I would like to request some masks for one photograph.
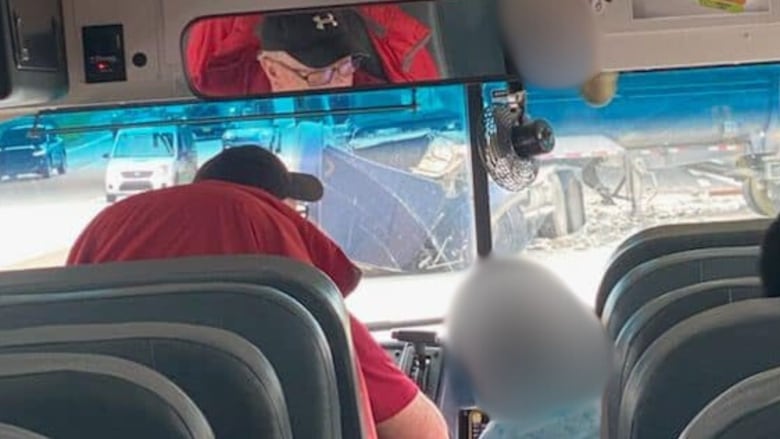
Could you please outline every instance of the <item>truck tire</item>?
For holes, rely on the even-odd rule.
[[[742,183],[742,193],[747,205],[754,213],[768,217],[776,217],[779,211],[777,202],[773,201],[770,197],[765,183],[756,178],[749,178]]]
[[[563,170],[555,173],[550,177],[552,188],[554,209],[545,221],[540,230],[540,236],[550,239],[554,239],[577,232],[584,226],[586,219],[583,187],[573,170]]]
[[[529,225],[522,207],[522,203],[517,202],[504,209],[492,222],[493,240],[493,252],[499,256],[516,255],[525,249],[532,239],[529,229]]]
[[[39,172],[39,174],[43,179],[47,179],[51,178],[54,169],[53,165],[53,161],[51,157],[47,156],[45,162]]]
[[[67,157],[66,153],[63,152],[61,156],[60,155],[60,160],[58,165],[57,170],[58,175],[65,175],[67,172]]]

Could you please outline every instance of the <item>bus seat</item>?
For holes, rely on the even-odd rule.
[[[47,439],[46,437],[25,429],[12,425],[0,423],[0,438],[7,439]]]
[[[609,437],[613,437],[617,427],[617,413],[619,409],[623,386],[627,378],[641,356],[654,341],[672,327],[690,317],[706,310],[738,301],[762,297],[761,280],[756,277],[749,277],[705,282],[678,289],[656,298],[644,305],[628,320],[617,338],[616,344],[617,368],[611,384],[606,394],[603,415],[611,433]]]
[[[625,439],[676,438],[693,418],[713,399],[733,385],[754,374],[780,366],[780,303],[780,299],[752,299],[723,306],[698,314],[678,324],[656,340],[642,356],[627,380],[621,405],[617,438]]]
[[[254,345],[230,332],[213,328],[164,323],[131,323],[106,325],[72,325],[28,328],[18,330],[0,331],[0,353],[85,353],[112,356],[134,362],[150,368],[166,377],[183,390],[203,412],[217,438],[249,438],[292,439],[290,423],[281,385],[272,366],[266,358]]]
[[[126,323],[142,321],[180,323],[220,328],[237,334],[257,346],[273,365],[282,384],[294,437],[347,438],[362,437],[356,382],[338,382],[334,366],[355,366],[343,303],[329,279],[310,266],[280,258],[248,257],[208,257],[104,264],[4,273],[0,277],[0,330],[49,325]],[[328,341],[340,342],[341,350],[330,348]],[[346,417],[340,401],[348,402]],[[323,319],[318,322],[313,314]]]
[[[200,410],[184,392],[158,373],[136,363],[107,356],[75,354],[0,354],[0,421],[34,431],[56,439],[127,439],[146,438],[213,439],[214,435]]]
[[[651,300],[673,290],[707,281],[758,275],[758,267],[759,247],[724,247],[686,251],[667,255],[644,263],[633,269],[615,286],[610,294],[601,317],[607,328],[608,335],[615,340],[629,318],[642,306]]]
[[[618,282],[630,271],[643,263],[665,255],[692,250],[716,247],[747,246],[759,245],[767,228],[771,225],[771,220],[763,219],[724,222],[665,225],[646,229],[628,238],[616,250],[611,258],[609,266],[604,275],[598,291],[596,307],[597,314],[601,316],[610,293]]]
[[[780,369],[776,368],[752,376],[736,384],[721,394],[709,404],[694,418],[681,435],[679,439],[707,439],[711,438],[730,439],[756,438],[760,437],[771,438],[780,437]]]

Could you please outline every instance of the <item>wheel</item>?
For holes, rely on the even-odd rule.
[[[557,173],[548,178],[551,186],[553,197],[553,211],[544,221],[539,231],[539,236],[549,239],[553,239],[567,235],[569,228],[567,214],[566,198],[562,180]]]
[[[568,225],[567,233],[569,234],[578,232],[583,228],[587,221],[584,197],[583,185],[574,172],[570,171],[566,171],[559,174],[561,178],[566,200],[566,213]]]
[[[497,216],[493,219],[492,229],[493,233],[493,251],[498,255],[514,255],[522,251],[530,242],[532,238],[529,232],[529,225],[520,202],[513,203]]]
[[[766,183],[755,178],[750,178],[742,183],[742,193],[747,205],[753,212],[763,216],[774,217],[778,216],[778,203],[771,199]]]
[[[116,195],[110,194],[106,194],[106,202],[110,203],[114,203],[115,202],[117,198]]]
[[[57,167],[57,171],[59,175],[65,175],[67,171],[67,154],[63,153],[60,158],[59,166]]]
[[[53,169],[53,165],[51,157],[47,156],[47,157],[44,164],[43,163],[43,167],[39,172],[40,176],[45,179],[51,178]]]
[[[540,230],[540,236],[550,239],[561,237],[579,231],[584,225],[586,221],[584,199],[582,184],[573,171],[558,171],[550,179],[554,200],[553,199],[554,210],[546,219]]]

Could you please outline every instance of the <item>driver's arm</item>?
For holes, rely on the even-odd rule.
[[[365,394],[363,400],[368,402],[379,439],[449,439],[446,423],[438,409],[419,389],[415,383],[400,370],[372,336],[366,326],[350,314],[350,328],[356,355],[362,375]],[[345,298],[355,289],[361,278],[360,270],[333,241],[328,238],[311,223],[295,215],[306,239],[306,245],[314,265],[330,276]]]
[[[394,416],[376,425],[378,437],[382,439],[410,438],[431,439],[448,439],[447,426],[437,407],[422,393],[418,392],[417,396],[410,403]]]
[[[351,316],[351,331],[356,352],[365,381],[367,391],[379,439],[445,439],[449,437],[445,421],[438,409],[419,389],[415,383],[396,367],[393,361],[377,343],[364,325]]]

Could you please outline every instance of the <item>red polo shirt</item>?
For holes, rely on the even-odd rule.
[[[310,222],[300,217],[294,210],[262,190],[220,181],[205,181],[136,195],[107,208],[96,217],[76,241],[68,258],[68,265],[225,254],[264,254],[285,256],[314,265],[330,276],[345,297],[359,284],[361,273],[337,245]],[[394,416],[409,404],[418,393],[416,385],[400,371],[373,338],[365,326],[350,315],[352,339],[360,367],[366,417],[380,423]]]

